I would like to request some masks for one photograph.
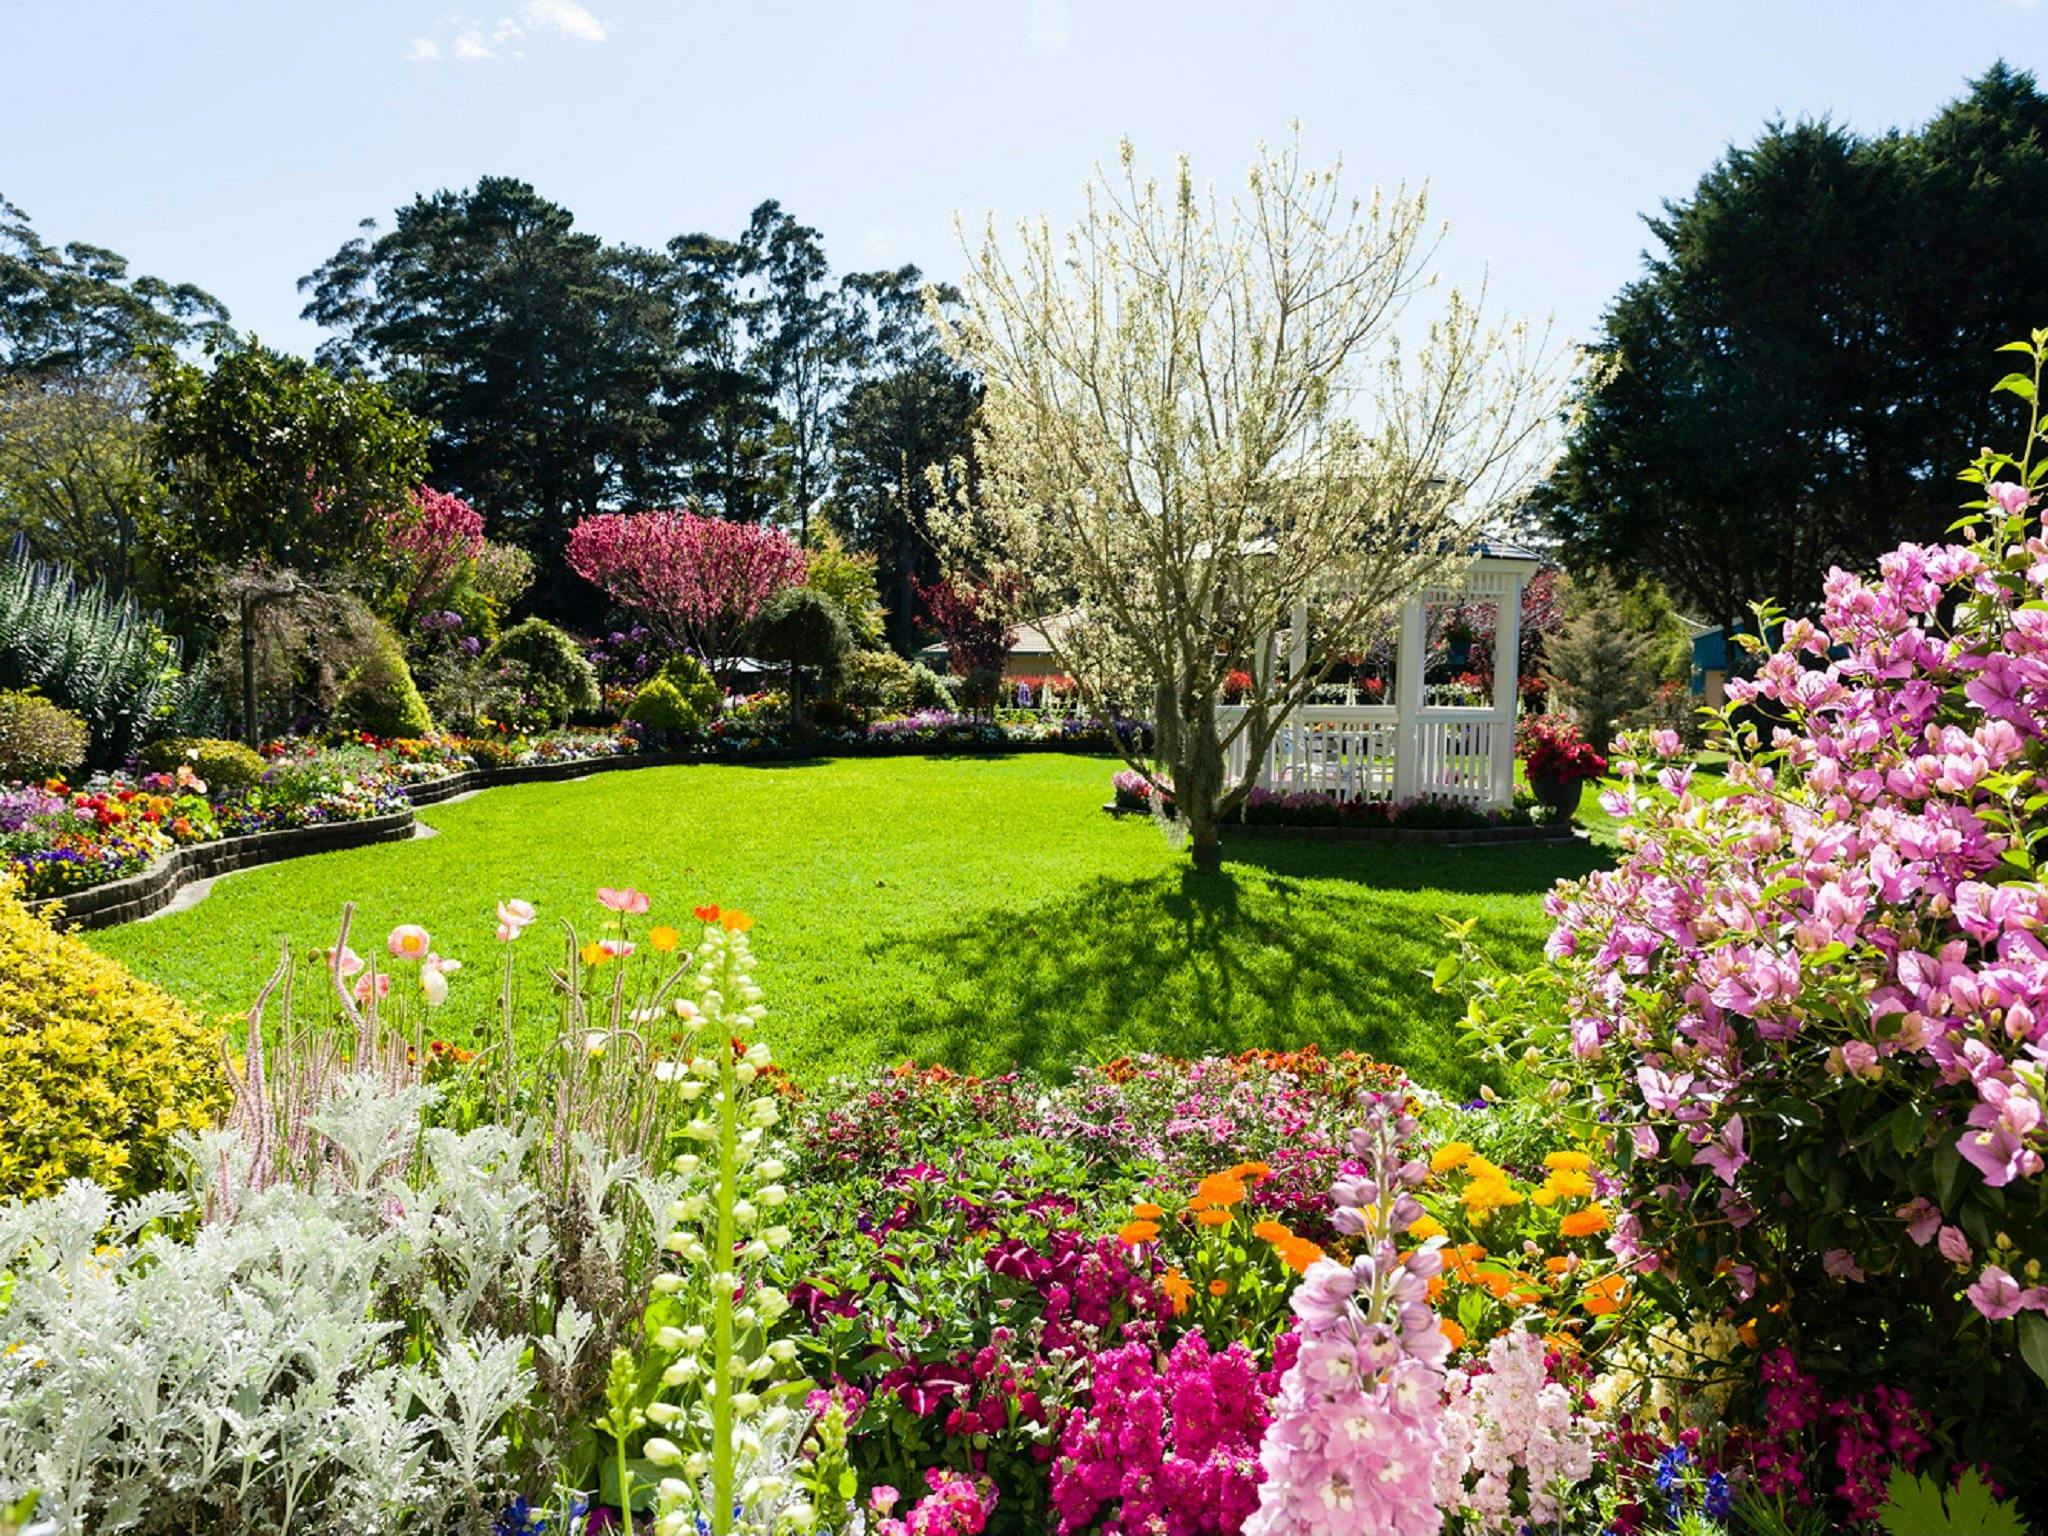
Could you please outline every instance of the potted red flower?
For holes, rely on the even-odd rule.
[[[1518,724],[1516,739],[1517,755],[1524,764],[1529,784],[1538,801],[1563,820],[1575,815],[1586,781],[1606,773],[1607,759],[1588,742],[1570,718],[1555,714],[1525,716]]]

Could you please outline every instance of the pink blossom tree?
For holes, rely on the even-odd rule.
[[[713,667],[733,654],[744,631],[772,596],[803,581],[807,558],[794,540],[779,530],[675,509],[588,516],[572,527],[565,555],[570,568],[637,615],[675,646],[691,651]]]
[[[476,557],[485,545],[482,516],[464,499],[422,484],[412,493],[407,504],[386,514],[382,538],[398,567],[398,590],[408,619],[446,592],[465,562]]]

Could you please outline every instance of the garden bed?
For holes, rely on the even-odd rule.
[[[1569,842],[1579,835],[1571,824],[1504,825],[1437,828],[1268,824],[1225,822],[1226,836],[1233,839],[1241,835],[1340,842],[1360,842],[1485,845],[1533,842]],[[1150,810],[1107,803],[1101,809],[1113,816],[1152,816]]]

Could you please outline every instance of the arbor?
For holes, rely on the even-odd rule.
[[[339,378],[319,365],[268,349],[252,339],[235,347],[209,350],[210,370],[159,353],[149,404],[158,464],[176,494],[149,519],[148,533],[167,561],[180,570],[229,576],[240,639],[243,731],[252,746],[257,738],[256,629],[266,607],[290,600],[305,579],[342,571],[363,552],[389,516],[406,507],[426,473],[427,424],[399,407],[379,384]]]
[[[674,510],[603,515],[582,520],[571,530],[566,551],[567,566],[623,607],[637,614],[673,646],[687,650],[714,668],[734,655],[740,637],[771,597],[803,580],[805,557],[794,541],[780,530]]]
[[[945,530],[955,547],[989,549],[1018,574],[1039,610],[1073,606],[1076,620],[1049,640],[1094,707],[1143,699],[1155,713],[1159,752],[1200,868],[1220,861],[1220,823],[1252,786],[1225,782],[1225,749],[1239,741],[1257,762],[1284,721],[1343,654],[1362,648],[1392,606],[1519,494],[1537,468],[1563,389],[1555,366],[1518,328],[1499,333],[1454,292],[1429,322],[1406,367],[1390,347],[1394,325],[1425,282],[1435,245],[1419,193],[1353,199],[1290,145],[1257,153],[1240,194],[1227,201],[1198,187],[1184,159],[1167,187],[1140,177],[1127,144],[1115,179],[1097,175],[1081,222],[1060,242],[1040,220],[1006,251],[991,227],[973,264],[962,318],[939,320],[946,342],[986,383],[977,436],[982,504],[955,500]],[[1290,672],[1273,665],[1271,638],[1300,603],[1309,609],[1306,664]],[[1230,671],[1250,671],[1244,711],[1220,731],[1215,708]]]
[[[1831,565],[1861,566],[1901,541],[1935,538],[1952,518],[1948,465],[1969,455],[1996,425],[1981,366],[2003,337],[2028,331],[2048,309],[2048,275],[2030,255],[2048,229],[2048,103],[2029,75],[1998,64],[1921,131],[1863,138],[1829,122],[1772,123],[1752,146],[1730,150],[1685,197],[1648,222],[1658,248],[1605,316],[1597,349],[1612,366],[1595,373],[1565,455],[1532,504],[1571,562],[1660,580],[1705,619],[1732,626],[1764,598],[1810,608]]]

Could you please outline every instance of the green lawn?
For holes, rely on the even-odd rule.
[[[358,902],[360,949],[401,921],[425,924],[439,949],[468,963],[433,1028],[458,1043],[484,1027],[502,953],[491,935],[493,902],[514,895],[536,902],[543,919],[517,948],[536,1033],[545,959],[561,954],[548,923],[597,924],[596,886],[633,884],[655,898],[649,918],[690,928],[689,907],[708,900],[750,911],[777,1053],[800,1073],[852,1069],[913,1056],[983,1073],[1154,1049],[1184,1054],[1305,1044],[1368,1049],[1449,1090],[1474,1086],[1451,1027],[1460,1007],[1431,993],[1426,974],[1444,950],[1438,914],[1481,916],[1490,943],[1506,955],[1533,957],[1546,930],[1538,897],[1558,875],[1584,872],[1601,855],[1584,845],[1477,848],[1237,840],[1219,877],[1194,876],[1147,821],[1102,815],[1110,767],[1103,759],[1049,756],[845,760],[779,767],[670,767],[496,790],[419,814],[438,836],[274,865],[225,879],[193,909],[88,936],[140,972],[213,1011],[245,1009],[286,938],[299,948],[328,943],[343,901]]]

